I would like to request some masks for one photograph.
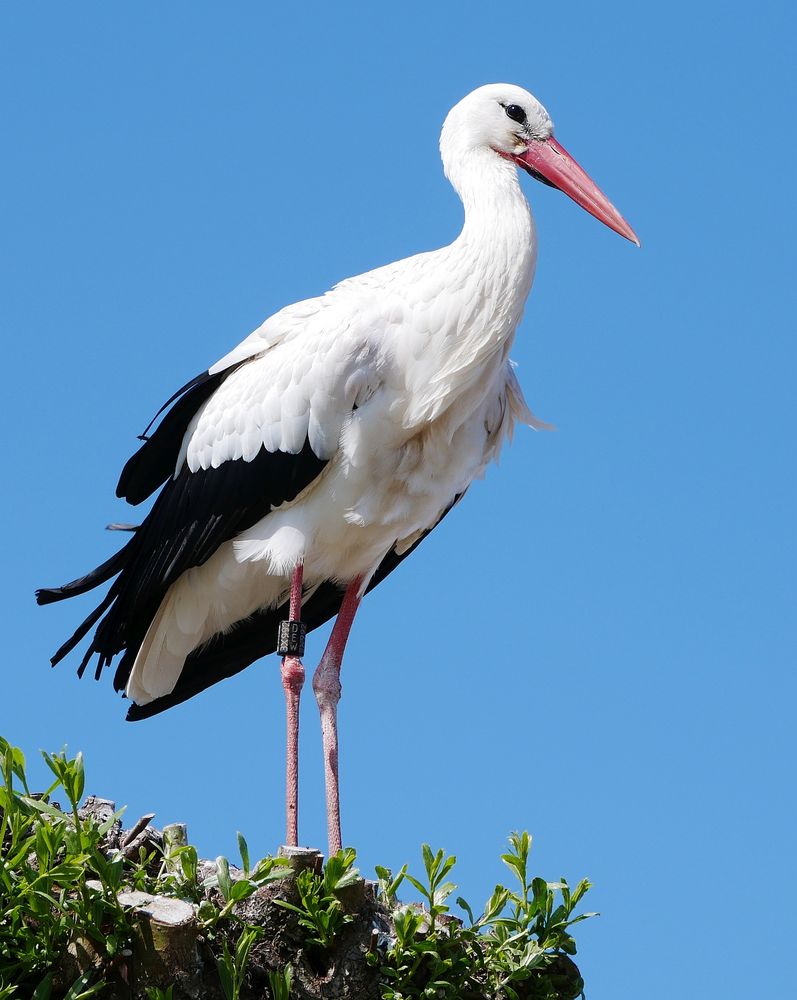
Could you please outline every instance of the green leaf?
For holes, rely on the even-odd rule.
[[[52,973],[48,973],[37,986],[32,995],[30,1000],[49,1000],[52,990]]]
[[[88,986],[94,973],[92,970],[85,973],[78,978],[67,993],[63,1000],[87,1000],[88,997],[96,996],[105,988],[106,984],[104,980],[99,981],[93,985]]]
[[[72,800],[76,805],[82,800],[85,786],[85,778],[84,761],[82,752],[78,752],[73,762],[73,766],[72,773],[73,777],[72,786]]]
[[[429,897],[429,892],[426,887],[421,882],[411,875],[407,873],[405,877],[415,889],[428,899]]]
[[[198,858],[196,848],[190,845],[186,845],[177,849],[177,853],[180,865],[180,869],[185,880],[190,886],[195,887],[197,881],[198,869]]]
[[[292,968],[289,964],[284,970],[280,971],[267,973],[272,1000],[290,1000],[290,993],[293,977]]]
[[[48,766],[53,773],[60,784],[62,779],[62,770],[60,763],[61,758],[57,755],[52,755],[42,750],[42,756]]]
[[[450,856],[443,862],[438,874],[437,879],[443,879],[456,864],[456,856]],[[441,850],[440,854],[442,854]]]
[[[547,882],[541,878],[537,877],[532,880],[531,884],[535,908],[537,912],[545,913],[548,904],[549,892]]]
[[[230,897],[232,901],[239,902],[248,898],[256,891],[256,885],[247,879],[241,879],[232,885]]]
[[[502,854],[501,859],[505,864],[518,874],[522,875],[525,869],[525,866],[522,860],[514,854]]]
[[[26,762],[24,754],[20,747],[11,746],[4,740],[3,742],[10,753],[10,765],[13,773],[21,782],[24,788],[27,790],[26,774]]]
[[[127,807],[123,806],[112,814],[112,815],[98,826],[97,831],[99,837],[101,838],[105,836],[116,822],[119,821],[125,812]]]
[[[334,893],[347,886],[359,880],[360,876],[358,869],[353,867],[357,852],[350,848],[344,848],[329,858],[325,867],[323,877],[323,885],[326,893]]]
[[[236,1000],[236,996],[234,970],[234,961],[230,951],[226,940],[224,940],[222,956],[217,959],[217,970],[224,995],[227,1000]]]
[[[244,874],[248,876],[250,872],[250,859],[248,847],[246,840],[241,832],[238,830],[237,835],[238,847],[242,862]]]
[[[207,900],[203,900],[199,905],[197,912],[197,915],[200,921],[205,924],[210,924],[214,923],[218,916],[218,911],[214,904]]]
[[[586,892],[591,888],[591,884],[588,879],[582,879],[577,885],[575,889],[572,891],[571,902],[573,907],[577,904]]]
[[[504,908],[509,898],[510,894],[509,890],[502,886],[497,885],[493,893],[486,903],[484,913],[482,918],[484,922],[490,922],[496,919]]]
[[[51,816],[56,819],[65,820],[70,820],[71,817],[46,801],[31,798],[27,796],[22,796],[19,801],[28,807],[37,811]]]
[[[232,882],[229,871],[229,863],[225,856],[218,856],[216,860],[216,865],[218,884],[219,889],[226,903],[230,901],[232,888]]]
[[[286,909],[301,915],[305,915],[307,910],[283,899],[277,898],[274,902],[279,906]]]
[[[235,960],[237,979],[242,979],[248,960],[249,954],[253,945],[259,938],[263,936],[264,931],[260,928],[252,925],[247,925],[239,937],[236,947]]]
[[[470,906],[464,898],[460,896],[456,900],[457,905],[467,913],[470,922],[472,926],[475,922],[472,910]]]

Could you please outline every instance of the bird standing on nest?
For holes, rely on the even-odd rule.
[[[95,629],[78,673],[97,655],[96,676],[120,654],[113,685],[133,702],[127,719],[143,719],[179,703],[275,650],[281,654],[287,713],[287,844],[297,844],[298,722],[304,632],[338,616],[312,683],[321,713],[330,854],[340,849],[337,712],[342,658],[350,629],[363,596],[397,566],[442,519],[495,457],[517,421],[540,427],[524,400],[508,356],[533,278],[537,246],[532,216],[519,182],[517,167],[563,192],[615,231],[638,244],[632,229],[554,137],[550,115],[530,93],[513,85],[483,86],[460,101],[445,119],[440,145],[445,173],[465,205],[465,225],[453,244],[344,280],[324,295],[282,308],[220,361],[179,390],[164,407],[165,416],[122,471],[116,494],[137,505],[160,489],[150,512],[120,551],[90,574],[63,587],[37,591],[40,604],[72,597],[114,579],[104,599],[52,659],[54,665]]]

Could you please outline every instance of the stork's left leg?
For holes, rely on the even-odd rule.
[[[362,578],[358,577],[351,582],[346,591],[329,640],[319,665],[313,677],[313,687],[320,711],[326,787],[329,855],[333,855],[342,848],[339,797],[337,707],[341,692],[340,671],[344,652],[353,620],[361,599],[359,593]]]

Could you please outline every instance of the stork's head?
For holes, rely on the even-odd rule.
[[[537,180],[562,191],[588,212],[624,237],[639,245],[639,241],[633,230],[584,171],[553,136],[553,123],[546,109],[533,95],[519,87],[509,84],[491,84],[479,88],[466,96],[449,112],[443,127],[440,144],[446,174],[450,177],[456,172],[456,165],[475,152],[501,158],[522,168]]]

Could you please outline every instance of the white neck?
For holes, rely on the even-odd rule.
[[[473,274],[485,283],[484,293],[502,301],[510,313],[517,311],[518,320],[531,286],[536,260],[536,236],[530,208],[520,186],[517,169],[511,161],[501,157],[489,148],[477,148],[469,151],[447,166],[447,176],[463,202],[465,219],[462,231],[450,250],[465,258],[473,270]]]
[[[463,202],[466,217],[460,235],[447,250],[451,264],[458,272],[467,274],[466,282],[471,291],[470,299],[482,303],[481,323],[474,323],[469,333],[481,340],[483,347],[476,352],[481,355],[488,344],[508,351],[530,290],[536,263],[536,236],[530,208],[521,189],[515,165],[488,148],[472,149],[446,164],[446,174]]]
[[[470,413],[482,397],[494,391],[494,377],[501,377],[533,278],[536,255],[534,228],[529,206],[521,190],[514,165],[489,149],[473,150],[454,161],[444,158],[447,175],[460,196],[465,209],[465,223],[459,236],[451,245],[434,253],[436,275],[443,292],[451,296],[457,308],[448,310],[443,323],[432,328],[424,346],[424,364],[417,367],[418,385],[414,386],[413,408],[406,416],[409,425],[431,419],[458,402]],[[451,162],[456,162],[456,168],[448,169]]]

